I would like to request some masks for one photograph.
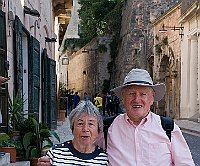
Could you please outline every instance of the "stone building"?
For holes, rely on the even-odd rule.
[[[151,64],[153,60],[152,69],[154,82],[161,82],[165,83],[166,87],[166,94],[164,98],[159,102],[155,104],[155,112],[161,115],[166,115],[175,118],[180,118],[180,93],[181,61],[181,41],[183,37],[183,27],[179,24],[178,20],[181,14],[181,5],[182,4],[178,3],[163,14],[155,20],[152,24],[152,31],[154,35],[153,55],[148,59]]]
[[[6,131],[8,126],[8,108],[7,104],[8,92],[12,99],[18,92],[26,101],[23,110],[25,114],[30,113],[35,113],[39,120],[45,123],[52,128],[56,127],[57,120],[56,97],[56,61],[57,57],[55,53],[59,46],[59,42],[55,44],[57,36],[58,40],[62,40],[61,27],[65,28],[61,23],[67,23],[66,9],[71,9],[72,1],[66,0],[10,0],[0,0],[0,71],[0,75],[5,76],[10,76],[8,83],[0,87],[0,112],[2,116],[1,131]],[[55,17],[57,17],[57,21],[55,21]]]
[[[151,40],[153,37],[153,33],[150,31],[151,27],[151,22],[160,15],[166,11],[178,1],[176,0],[127,0],[124,7],[122,14],[122,18],[121,39],[121,44],[119,48],[119,53],[116,62],[117,65],[115,70],[115,74],[118,79],[111,82],[116,86],[122,83],[125,76],[130,70],[130,69],[134,67],[148,69],[148,63],[147,58],[152,55]]]
[[[78,51],[69,56],[68,73],[68,88],[69,90],[74,92],[78,91],[81,97],[83,97],[84,92],[87,92],[90,97],[93,98],[96,93],[101,93],[103,89],[103,84],[104,80],[109,80],[109,75],[107,69],[107,64],[110,60],[110,49],[109,45],[111,37],[109,36],[99,36],[93,39],[93,40]],[[99,46],[99,45],[103,45],[107,48],[105,50],[101,50]]]
[[[127,1],[123,11],[123,19],[124,17],[122,24],[122,29],[121,33],[122,41],[117,61],[116,77],[120,79],[116,80],[116,85],[121,84],[126,73],[133,67],[145,68],[149,70],[154,79],[155,82],[165,82],[167,86],[167,92],[165,98],[155,106],[158,108],[155,110],[160,114],[168,115],[177,118],[190,118],[195,120],[199,118],[199,100],[200,92],[199,84],[200,72],[198,67],[199,65],[199,54],[200,50],[199,41],[199,0],[190,0],[192,1],[183,0],[181,4],[177,4],[174,8],[168,9],[178,2],[176,1],[167,1],[154,0],[150,1]],[[163,23],[168,31],[160,35],[159,30],[163,28]],[[178,27],[171,31],[169,27],[174,27],[172,26]],[[153,25],[153,32],[151,30]],[[159,42],[164,42],[163,44]]]
[[[184,35],[181,44],[181,97],[180,102],[181,100],[180,107],[181,111],[180,116],[182,118],[188,118],[197,119],[199,118],[200,110],[199,108],[200,104],[199,105],[200,99],[200,67],[199,69],[200,63],[200,39],[199,35],[200,29],[199,22],[200,24],[200,7],[199,9],[200,2],[197,0],[196,1],[192,0],[193,1],[183,1],[182,4],[182,14],[180,18],[180,22],[184,28],[184,32],[183,30]]]

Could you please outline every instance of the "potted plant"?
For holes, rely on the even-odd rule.
[[[20,136],[20,132],[19,130],[20,126],[22,123],[24,119],[23,106],[26,101],[26,100],[23,99],[23,95],[22,97],[18,92],[13,98],[13,101],[9,95],[8,102],[9,119],[9,123],[10,122],[13,134],[13,139],[17,140],[17,138],[18,140]]]
[[[63,121],[65,120],[67,105],[66,97],[67,93],[67,91],[63,83],[60,83],[59,92],[59,112],[58,116],[59,115],[58,119],[60,120],[58,121]]]
[[[15,163],[16,161],[16,141],[11,139],[6,133],[0,133],[0,151],[3,152],[10,153],[10,161],[11,163]]]
[[[32,166],[33,166],[33,162],[34,158],[38,158],[36,160],[43,155],[44,155],[43,152],[48,150],[53,144],[53,143],[50,138],[53,136],[60,142],[60,141],[59,137],[55,131],[52,131],[47,128],[47,127],[40,123],[34,118],[33,117],[29,117],[29,122],[31,122],[33,127],[33,130],[26,133],[25,134],[23,138],[23,144],[24,148],[26,151],[26,159],[29,159],[31,162]]]

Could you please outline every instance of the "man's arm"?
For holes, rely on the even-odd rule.
[[[172,138],[171,142],[172,148],[171,146],[172,159],[175,166],[195,166],[190,150],[185,140],[179,127],[175,124],[174,129],[174,131],[172,133]]]

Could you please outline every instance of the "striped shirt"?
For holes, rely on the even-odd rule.
[[[51,147],[49,151],[47,152],[47,156],[50,157],[50,161],[53,166],[70,166],[74,165],[81,166],[107,166],[108,164],[107,154],[101,148],[97,146],[94,152],[90,153],[82,153],[76,150],[73,146],[72,141],[68,141],[61,144],[53,145],[55,146]]]

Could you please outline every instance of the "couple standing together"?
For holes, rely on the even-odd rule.
[[[194,162],[191,155],[189,148],[185,140],[179,127],[175,124],[172,132],[171,133],[171,141],[168,137],[162,127],[160,117],[149,110],[154,101],[159,101],[165,96],[165,84],[154,84],[148,72],[142,69],[132,69],[125,78],[123,85],[118,87],[113,90],[120,99],[125,109],[126,113],[118,115],[114,120],[108,130],[107,139],[107,147],[106,152],[102,149],[104,140],[102,136],[103,126],[103,120],[97,108],[89,101],[81,101],[79,105],[71,112],[69,118],[72,131],[74,138],[71,140],[61,144],[55,145],[50,149],[45,157],[41,157],[38,161],[38,166],[43,166],[52,165],[59,166],[77,165],[98,166],[102,165],[119,166],[194,166]]]

